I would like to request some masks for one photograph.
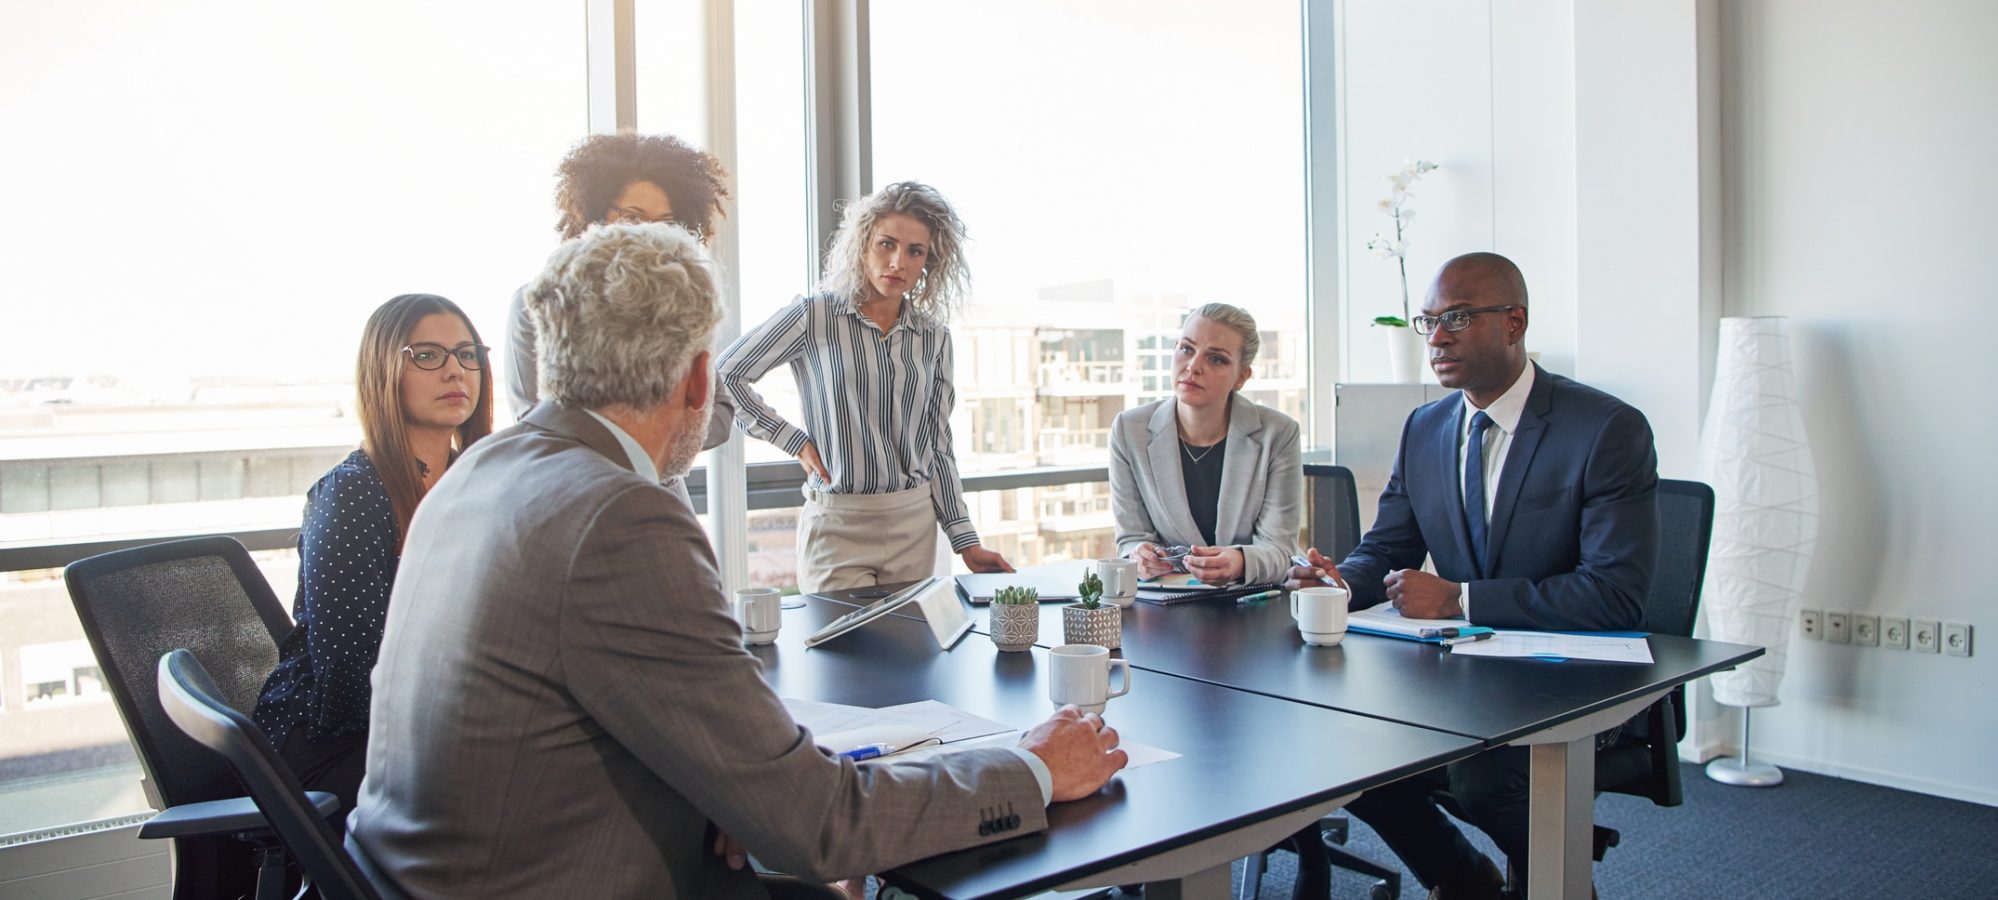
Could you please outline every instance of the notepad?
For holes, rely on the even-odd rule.
[[[1349,614],[1348,630],[1391,637],[1427,642],[1439,642],[1446,639],[1490,632],[1492,628],[1472,625],[1464,618],[1440,619],[1422,619],[1405,617],[1388,602],[1377,606]]]
[[[1471,656],[1600,661],[1651,664],[1653,660],[1646,637],[1622,635],[1593,635],[1524,631],[1503,631],[1491,639],[1452,647],[1450,652],[1459,656]]]

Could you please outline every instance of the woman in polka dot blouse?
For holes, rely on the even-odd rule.
[[[253,716],[307,789],[338,794],[344,812],[353,808],[363,770],[371,695],[370,674],[377,656],[404,535],[420,500],[458,454],[492,430],[492,392],[487,350],[470,321],[453,302],[432,294],[398,295],[374,312],[364,330],[355,376],[364,443],[309,489],[299,542],[301,576],[293,611],[297,626],[280,647],[280,660],[264,687]]]

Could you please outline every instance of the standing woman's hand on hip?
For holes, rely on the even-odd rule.
[[[799,451],[797,458],[808,475],[816,475],[822,484],[830,486],[831,482],[830,476],[819,455],[814,443],[808,440]]]

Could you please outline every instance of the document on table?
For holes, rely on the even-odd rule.
[[[941,741],[896,754],[897,759],[913,759],[928,755],[1017,740],[1021,732],[1011,726],[983,718],[932,699],[877,709],[787,698],[782,701],[797,722],[809,728],[821,745],[837,752],[847,747],[830,747],[826,742],[829,736],[838,736],[838,741],[849,746],[878,741],[905,746],[930,737]],[[1125,739],[1119,743],[1130,758],[1127,770],[1179,757],[1178,753]]]
[[[1510,657],[1604,661],[1648,664],[1654,662],[1646,638],[1639,636],[1606,636],[1505,630],[1488,639],[1450,646],[1450,653],[1457,656]]]
[[[828,736],[839,735],[842,743],[867,743],[875,741],[903,745],[919,740],[933,739],[946,744],[1015,730],[1011,726],[974,715],[932,699],[877,709],[787,698],[783,702],[795,721],[811,730],[822,743]],[[869,738],[871,732],[880,736]]]
[[[1373,607],[1350,613],[1348,620],[1349,629],[1419,640],[1431,640],[1441,636],[1453,636],[1460,632],[1469,630],[1484,631],[1489,629],[1471,626],[1465,618],[1441,619],[1426,619],[1405,617],[1388,602]]]

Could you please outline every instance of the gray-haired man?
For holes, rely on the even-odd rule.
[[[700,448],[711,390],[708,346],[719,315],[711,266],[694,238],[666,225],[602,227],[558,249],[525,298],[542,338],[544,400],[520,424],[476,444],[431,491],[411,525],[376,668],[368,775],[350,822],[351,842],[378,879],[411,896],[763,897],[765,884],[741,866],[740,846],[777,868],[823,882],[1044,828],[1046,803],[1093,794],[1126,761],[1113,729],[1070,708],[1030,731],[1018,747],[965,752],[922,763],[856,765],[818,751],[767,687],[726,609],[711,551],[690,507],[659,485],[658,473],[684,471]],[[1018,812],[1016,828],[994,830],[979,809],[1010,804]]]

